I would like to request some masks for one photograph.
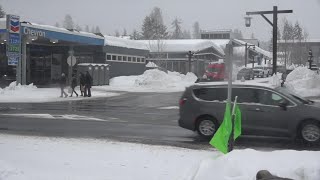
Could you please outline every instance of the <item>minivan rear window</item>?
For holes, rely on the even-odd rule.
[[[209,101],[225,101],[227,98],[227,89],[225,88],[201,88],[197,89],[194,89],[193,92],[196,97],[202,100]]]

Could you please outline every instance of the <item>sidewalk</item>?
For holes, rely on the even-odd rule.
[[[104,90],[100,88],[94,87],[91,89],[92,95],[92,97],[84,97],[80,96],[80,90],[78,86],[75,91],[79,94],[78,98],[74,93],[73,96],[74,97],[60,98],[60,88],[58,87],[46,88],[38,88],[35,86],[31,84],[32,85],[22,86],[17,86],[13,84],[4,89],[0,89],[0,103],[8,103],[12,102],[16,103],[21,102],[34,102],[32,103],[48,102],[69,101],[91,99],[116,96],[120,95],[120,93],[111,92]],[[69,97],[70,93],[68,93],[68,87],[66,87],[65,90],[68,94]]]

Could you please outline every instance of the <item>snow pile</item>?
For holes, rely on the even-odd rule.
[[[286,150],[269,152],[262,152],[249,149],[243,150],[235,150],[226,155],[220,156],[217,158],[212,158],[202,161],[195,175],[195,180],[229,179],[232,180],[249,180],[254,179],[259,170],[267,170],[277,176],[295,179],[312,180],[316,180],[320,179],[320,158],[319,156],[320,152],[316,151],[315,152]]]
[[[271,84],[273,86],[277,87],[281,86],[281,81],[278,75],[274,74],[270,79],[269,77],[269,84]]]
[[[315,72],[311,70],[310,70],[306,67],[297,67],[290,73],[288,75],[286,79],[285,86],[290,90],[300,95],[305,97],[316,96],[320,96],[320,76]]]
[[[123,76],[112,78],[110,81],[110,89],[118,88],[118,90],[133,91],[167,91],[182,91],[188,86],[192,85],[196,81],[197,77],[193,73],[181,74],[177,72],[172,72],[168,71],[168,73],[161,71],[157,69],[152,69],[144,72],[144,74],[136,76]]]
[[[8,95],[17,95],[18,93],[25,92],[29,92],[35,90],[33,89],[37,89],[37,87],[32,84],[26,85],[22,85],[20,84],[16,85],[16,81],[12,82],[11,82],[9,86],[4,88],[5,89],[1,89],[0,87],[0,94],[1,96]]]

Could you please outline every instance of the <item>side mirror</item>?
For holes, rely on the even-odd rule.
[[[282,108],[284,109],[282,110],[287,110],[288,102],[289,101],[283,100],[279,102],[279,106]]]

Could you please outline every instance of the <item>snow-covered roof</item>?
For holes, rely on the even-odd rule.
[[[221,55],[225,55],[223,49],[214,43],[209,40],[201,39],[182,39],[180,40],[137,40],[140,42],[144,43],[146,47],[151,51],[149,52],[158,52],[160,48],[161,53],[162,52],[186,52],[191,51],[195,52],[200,51],[204,49],[212,47],[218,51]]]
[[[109,64],[105,64],[91,63],[80,63],[76,65],[79,66],[109,66]]]
[[[272,53],[263,49],[259,47],[255,46],[255,51],[259,53],[264,55],[265,56],[269,58],[272,58]],[[238,39],[234,39],[234,41],[239,43],[243,45],[247,43],[249,45],[253,45],[255,44],[248,43],[244,41]],[[245,49],[244,45],[243,47],[238,47],[238,51],[241,52],[239,51],[243,51],[243,55],[245,50]]]
[[[118,47],[122,47],[132,49],[149,50],[145,44],[141,42],[135,40],[131,40],[126,38],[122,38],[111,36],[105,35],[105,45]]]
[[[252,82],[248,81],[243,82],[239,81],[235,81],[237,82],[232,82],[232,86],[233,85],[237,86],[235,85],[248,86],[254,86],[270,88],[275,89],[273,88],[277,87],[269,83]],[[200,82],[194,85],[199,86],[211,86],[218,85],[216,86],[223,85],[228,85],[228,82],[226,81],[223,81],[219,82]]]
[[[100,36],[95,34],[81,31],[71,31],[67,29],[53,26],[49,25],[45,25],[34,23],[21,23],[21,26],[27,27],[31,27],[40,29],[47,30],[51,31],[64,33],[67,34],[72,34],[84,36],[89,37],[101,39],[103,39],[104,38]]]

